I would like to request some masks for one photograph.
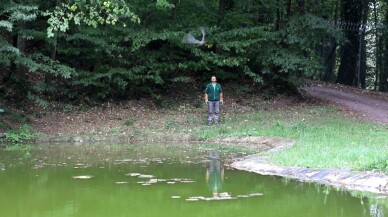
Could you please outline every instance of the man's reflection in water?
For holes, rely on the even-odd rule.
[[[209,188],[212,192],[214,198],[219,198],[219,194],[222,188],[223,181],[224,177],[224,170],[222,166],[221,165],[221,161],[219,155],[219,151],[217,150],[213,150],[209,151],[209,166],[206,173],[206,181]]]

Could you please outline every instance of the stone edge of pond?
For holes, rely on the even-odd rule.
[[[268,175],[277,176],[294,179],[305,182],[314,182],[330,186],[341,188],[348,190],[352,190],[375,193],[377,194],[388,195],[388,175],[386,174],[368,171],[364,172],[356,172],[348,170],[338,169],[317,169],[298,167],[280,166],[270,162],[267,156],[250,156],[242,160],[232,163],[231,167],[239,170],[243,170],[256,173],[263,175]]]

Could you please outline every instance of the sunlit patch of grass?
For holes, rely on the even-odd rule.
[[[357,120],[347,118],[335,112],[329,110],[317,115],[306,115],[301,121],[292,120],[291,124],[285,121],[275,123],[265,131],[265,135],[288,137],[297,141],[296,145],[290,149],[277,153],[272,154],[271,158],[280,164],[319,168],[348,168],[356,170],[375,169],[385,171],[387,167],[382,166],[381,159],[388,159],[388,132],[383,126],[367,123]]]

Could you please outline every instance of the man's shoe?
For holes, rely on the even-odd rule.
[[[210,121],[206,124],[209,126],[211,126],[212,122]]]

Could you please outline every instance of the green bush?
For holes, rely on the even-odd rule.
[[[29,125],[25,124],[17,130],[12,130],[5,133],[5,140],[13,144],[17,144],[22,143],[34,137],[34,135],[32,131],[32,127]]]

